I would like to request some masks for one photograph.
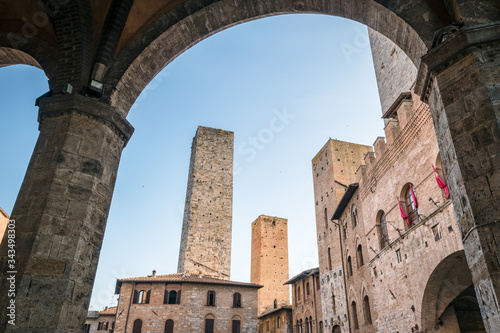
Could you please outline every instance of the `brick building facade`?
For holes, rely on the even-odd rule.
[[[259,332],[282,333],[292,333],[292,308],[290,305],[290,299],[289,286],[284,284],[288,278],[288,234],[287,219],[261,215],[252,223],[251,277],[251,282],[264,286],[258,292],[259,322]]]
[[[84,324],[83,333],[100,333],[115,332],[115,328],[116,312],[117,306],[113,307],[107,307],[101,311],[89,311],[87,315],[87,319]]]
[[[260,314],[258,318],[258,333],[293,333],[293,324],[292,305],[284,305],[278,307],[274,309],[267,310]]]
[[[2,242],[3,237],[8,225],[9,217],[7,213],[0,207],[0,242]]]
[[[286,284],[291,285],[292,291],[293,332],[300,333],[320,333],[324,332],[324,325],[322,312],[321,291],[319,268],[312,268],[304,271],[287,281]]]
[[[201,276],[180,274],[157,275],[154,270],[152,275],[143,277],[121,279],[117,281],[116,291],[119,295],[115,328],[115,332],[143,333],[172,332],[184,333],[201,332],[210,333],[215,332],[254,333],[257,329],[257,290],[262,286],[254,284],[230,281]]]

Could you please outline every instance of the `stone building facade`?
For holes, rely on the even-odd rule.
[[[262,286],[254,284],[230,281],[195,275],[178,274],[157,275],[154,270],[152,275],[142,277],[121,279],[117,281],[116,291],[119,295],[118,302],[115,329],[115,333],[149,333],[164,332],[171,333],[214,332],[255,333],[257,329],[257,291]]]
[[[259,315],[268,310],[290,304],[290,299],[289,286],[284,284],[288,279],[288,246],[287,219],[262,215],[260,215],[252,224],[251,276],[251,282],[257,284],[263,285],[263,288],[259,289],[258,295],[259,299]]]
[[[373,147],[329,139],[312,161],[315,207],[319,265],[319,269],[321,288],[321,297],[324,321],[323,325],[325,332],[331,332],[334,327],[347,325],[347,310],[345,306],[344,271],[341,264],[342,250],[338,242],[338,229],[330,222],[330,218],[349,184],[357,180],[355,172],[358,167],[363,161],[365,155]]]
[[[116,312],[117,306],[113,307],[107,307],[101,311],[88,311],[87,319],[84,325],[83,333],[98,333],[115,332],[115,328]]]
[[[333,292],[336,305],[345,308],[349,325],[340,326],[342,332],[370,332],[485,332],[472,282],[472,276],[466,262],[461,236],[447,188],[440,155],[428,105],[412,92],[407,92],[400,95],[384,114],[386,138],[378,137],[374,144],[374,151],[368,152],[364,158],[364,163],[356,170],[357,180],[348,186],[328,222],[333,230],[330,242],[340,248],[337,256],[332,256],[332,263],[320,256],[320,267],[343,267],[344,279],[340,279],[344,286]],[[323,279],[321,288],[330,293],[329,284]],[[318,243],[322,233],[318,229]],[[323,316],[330,311],[324,308]]]
[[[312,268],[304,271],[287,281],[286,284],[291,285],[292,290],[293,332],[300,333],[324,333],[324,324],[322,314],[320,275],[319,268]]]
[[[498,0],[453,1],[441,0],[378,1],[370,0],[302,2],[286,1],[246,0],[236,4],[232,1],[172,1],[168,0],[120,1],[52,1],[40,2],[0,0],[2,7],[0,14],[0,65],[29,64],[42,69],[48,78],[49,91],[40,98],[38,118],[40,134],[10,217],[24,226],[16,231],[20,256],[17,279],[18,301],[29,305],[17,308],[19,318],[31,318],[9,327],[6,318],[8,295],[0,295],[0,329],[10,332],[47,331],[79,332],[85,319],[122,151],[133,134],[133,128],[126,118],[133,104],[150,81],[169,63],[194,44],[226,28],[255,19],[279,14],[303,12],[339,16],[366,24],[399,45],[412,63],[419,66],[414,90],[430,107],[455,212],[462,232],[467,263],[471,271],[485,325],[490,332],[500,332],[500,265],[498,261],[500,238],[499,212],[500,208],[500,162],[500,129],[498,123],[500,57]],[[0,264],[3,268],[7,261],[5,242],[2,242]],[[1,270],[0,289],[7,288],[7,270]],[[48,244],[55,244],[65,250],[54,253],[47,251]],[[67,91],[68,84],[73,87],[71,95]],[[73,228],[59,228],[71,224]]]
[[[178,266],[178,273],[196,274],[230,280],[231,253],[232,217],[233,168],[234,133],[229,131],[199,126],[193,140],[184,215]]]

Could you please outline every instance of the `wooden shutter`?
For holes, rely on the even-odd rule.
[[[148,304],[150,303],[151,290],[147,291],[146,295],[146,299],[145,303]]]
[[[240,333],[241,323],[241,321],[239,320],[233,320],[232,323],[232,333]]]

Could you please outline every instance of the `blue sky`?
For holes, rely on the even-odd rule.
[[[117,278],[148,275],[155,268],[159,274],[176,273],[190,154],[191,142],[198,125],[235,131],[235,163],[233,217],[232,280],[250,281],[251,223],[261,214],[288,218],[290,276],[318,265],[311,160],[330,137],[370,145],[383,133],[383,124],[366,27],[349,20],[329,16],[296,14],[266,18],[239,25],[219,33],[199,43],[181,55],[165,68],[148,86],[131,110],[128,119],[135,128],[135,133],[123,152],[90,307],[99,309],[114,302],[114,285]],[[0,167],[0,206],[10,215],[38,134],[37,111],[33,100],[48,90],[47,80],[42,71],[28,66],[0,67],[0,95],[2,102],[0,117],[0,149],[2,160]]]

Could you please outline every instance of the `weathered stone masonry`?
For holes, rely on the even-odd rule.
[[[233,157],[234,133],[227,131],[199,126],[193,141],[190,168],[189,173],[178,267],[178,273],[200,274],[228,280],[230,276],[231,252],[233,169]]]

